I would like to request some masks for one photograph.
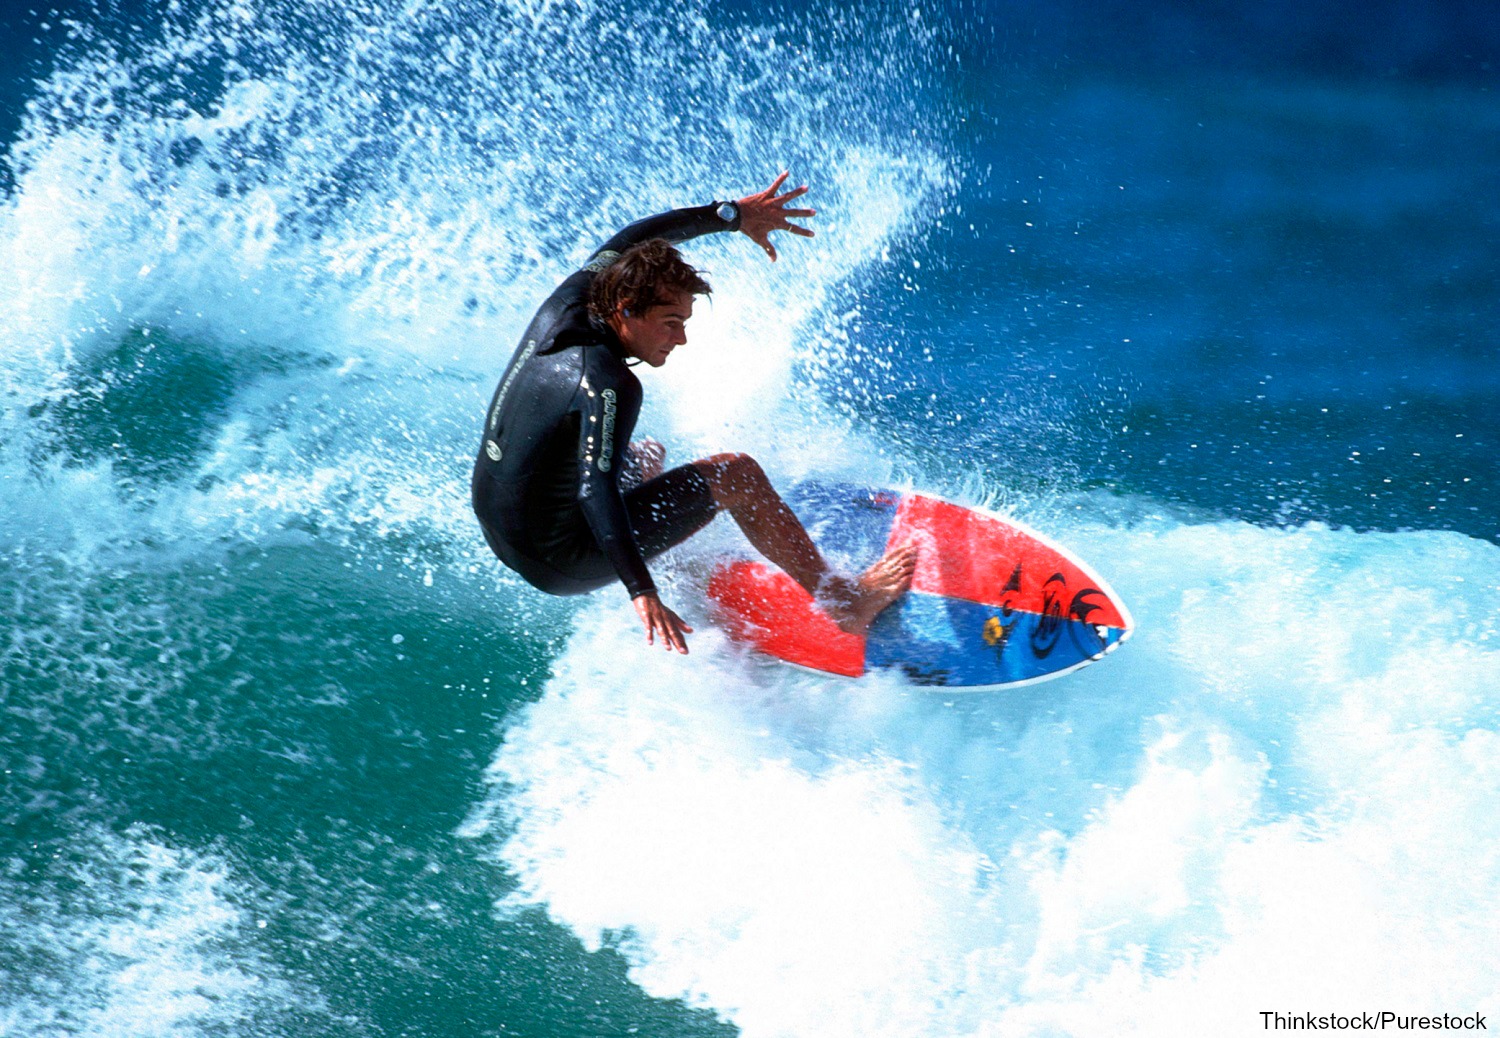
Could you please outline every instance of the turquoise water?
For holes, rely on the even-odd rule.
[[[1496,27],[1486,8],[1376,6],[1352,32],[1336,10],[876,5],[856,12],[675,4],[640,12],[604,4],[432,2],[333,6],[267,2],[119,5],[75,15],[6,13],[0,277],[0,1033],[10,1035],[1063,1036],[1260,1033],[1263,1012],[1500,1013],[1491,921],[1500,892],[1500,559]],[[762,187],[782,167],[812,185],[818,238],[786,243],[774,267],[741,239],[693,243],[717,290],[669,367],[649,374],[642,426],[677,458],[747,449],[783,484],[808,475],[919,487],[1014,514],[1088,558],[1130,604],[1139,633],[1099,667],[1010,695],[942,697],[887,675],[843,683],[744,657],[715,630],[701,598],[708,566],[739,537],[719,526],[655,567],[668,600],[698,627],[687,659],[648,649],[622,593],[552,601],[513,581],[488,554],[468,509],[468,469],[492,385],[536,302],[610,230],[642,214]]]

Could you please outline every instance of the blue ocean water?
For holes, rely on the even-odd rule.
[[[1492,918],[1500,895],[1500,380],[1495,329],[1500,312],[1500,25],[1491,4],[881,4],[828,8],[687,2],[176,0],[0,11],[0,387],[0,1032],[7,1035],[1086,1036],[1261,1033],[1264,1013],[1500,1013]],[[786,242],[774,267],[742,238],[692,243],[717,290],[668,368],[647,374],[646,432],[678,458],[749,449],[780,483],[811,475],[919,487],[1014,514],[1086,557],[1129,602],[1139,633],[1098,667],[1008,695],[943,697],[890,676],[830,681],[742,655],[715,630],[701,598],[707,568],[739,535],[718,526],[656,567],[668,599],[698,627],[687,659],[647,648],[623,594],[548,600],[510,578],[487,552],[468,510],[467,477],[485,401],[533,306],[603,236],[638,215],[755,190],[784,168],[812,187],[817,238]]]

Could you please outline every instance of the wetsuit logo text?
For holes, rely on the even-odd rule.
[[[487,426],[492,436],[498,432],[503,406],[512,384],[524,366],[536,352],[537,342],[534,338],[527,341],[525,347],[513,361],[496,392],[495,397],[491,405]]]
[[[609,472],[612,466],[614,428],[616,419],[616,392],[612,389],[604,389],[601,394],[603,400],[604,412],[600,456],[598,466],[600,471]]]

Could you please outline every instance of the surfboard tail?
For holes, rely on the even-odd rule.
[[[748,643],[761,651],[791,663],[843,676],[858,677],[865,672],[865,638],[844,632],[816,604],[813,598],[784,572],[762,563],[746,560],[719,567],[709,581],[708,596],[720,605],[722,617],[732,637]]]

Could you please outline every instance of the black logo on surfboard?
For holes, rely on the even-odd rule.
[[[1032,616],[1027,642],[1034,659],[1046,659],[1054,651],[1065,630],[1069,633],[1070,639],[1084,658],[1097,658],[1107,647],[1105,636],[1107,628],[1090,621],[1091,615],[1103,607],[1103,591],[1088,585],[1069,595],[1067,577],[1061,572],[1054,572],[1043,585],[1041,610],[1036,614],[1019,611],[1014,603],[1021,590],[1022,566],[1018,564],[1003,589],[999,614],[988,618],[982,632],[986,644],[994,648],[997,659],[1003,658],[1014,632],[1023,617]]]

